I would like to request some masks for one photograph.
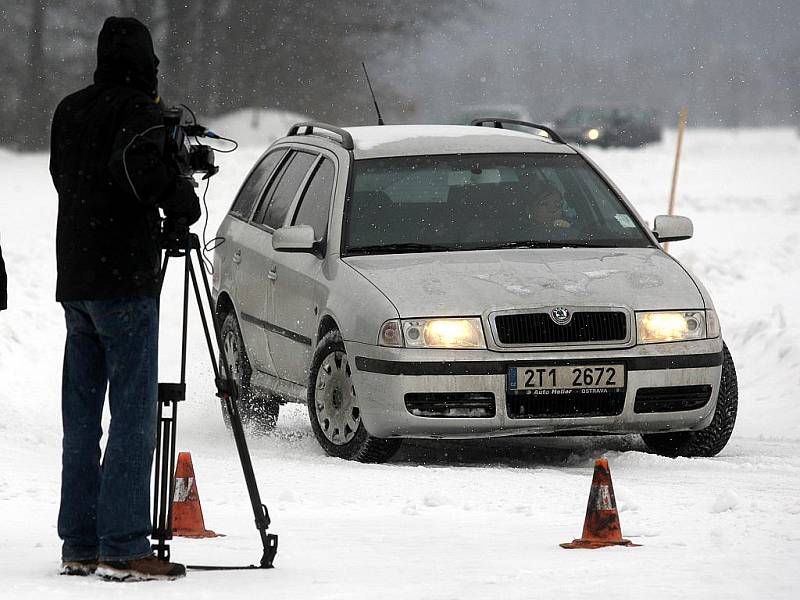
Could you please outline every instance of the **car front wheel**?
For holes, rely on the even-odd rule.
[[[727,346],[723,344],[723,361],[720,385],[716,408],[713,419],[709,426],[700,431],[650,434],[643,434],[642,438],[650,451],[662,455],[672,457],[682,456],[687,457],[711,457],[719,453],[726,445],[733,431],[738,407],[738,385],[734,363]]]
[[[361,462],[382,462],[389,459],[401,445],[401,439],[383,439],[370,436],[361,419],[357,394],[352,380],[350,364],[341,335],[337,330],[325,335],[319,343],[315,351],[310,371],[307,400],[310,421],[317,440],[328,455]]]

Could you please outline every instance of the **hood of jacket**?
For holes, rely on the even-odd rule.
[[[99,35],[97,50],[97,68],[94,74],[94,81],[98,84],[130,86],[137,89],[156,99],[158,95],[158,67],[159,61],[155,53],[150,32],[144,24],[133,18],[109,17],[104,23]]]

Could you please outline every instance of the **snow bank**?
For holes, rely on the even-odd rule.
[[[252,108],[238,110],[210,120],[205,125],[210,129],[220,135],[237,140],[241,146],[254,146],[264,148],[275,139],[286,134],[291,126],[296,123],[310,120],[306,117],[297,113]]]

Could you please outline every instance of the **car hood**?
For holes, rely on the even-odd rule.
[[[344,261],[380,289],[396,307],[401,317],[456,316],[480,315],[497,310],[554,306],[619,306],[637,310],[689,309],[705,307],[699,289],[679,263],[658,249],[650,248],[560,248],[556,249],[520,249],[357,256],[345,257]]]

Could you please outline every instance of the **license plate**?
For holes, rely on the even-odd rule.
[[[513,390],[561,389],[610,388],[621,388],[625,386],[625,366],[621,364],[603,364],[605,365],[533,366],[510,367],[508,373],[508,389]]]

